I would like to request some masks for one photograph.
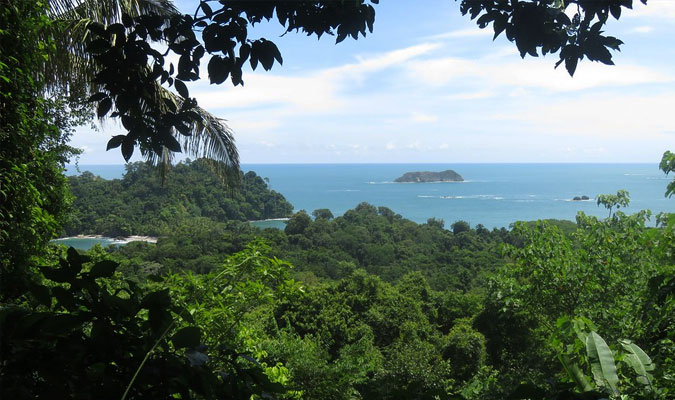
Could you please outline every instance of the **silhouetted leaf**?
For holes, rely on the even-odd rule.
[[[53,282],[62,283],[70,282],[76,275],[70,269],[61,267],[62,268],[45,267],[41,267],[40,270],[45,277]]]
[[[192,366],[199,366],[203,365],[210,360],[209,359],[209,358],[206,354],[199,351],[193,350],[188,350],[185,355],[188,360]]]
[[[111,260],[105,260],[98,262],[94,265],[90,271],[90,276],[94,278],[105,277],[109,277],[113,275],[119,264]]]
[[[99,103],[97,107],[97,114],[98,118],[102,118],[108,113],[112,106],[112,101],[108,96],[101,101]]]
[[[180,80],[177,79],[174,81],[174,85],[179,94],[184,98],[188,98],[189,97],[189,93],[186,85]]]
[[[171,300],[168,289],[159,291],[151,292],[144,297],[141,303],[141,307],[150,309],[151,308],[163,308],[167,307],[171,304]]]
[[[70,314],[56,314],[50,316],[44,320],[40,326],[41,331],[49,335],[60,335],[65,334],[81,326],[81,321],[77,316]]]
[[[88,98],[87,102],[97,102],[102,100],[107,97],[107,94],[103,92],[98,92]]]
[[[129,136],[131,135],[126,135],[122,141],[121,150],[124,158],[127,163],[133,154],[134,150],[134,140]]]
[[[190,326],[181,329],[172,336],[171,340],[175,347],[180,348],[193,348],[199,345],[201,340],[201,331],[198,327]]]
[[[229,75],[229,70],[226,61],[221,57],[216,55],[211,57],[207,68],[209,76],[210,82],[213,84],[218,84],[222,83],[226,80]]]
[[[515,400],[526,399],[533,400],[542,399],[546,399],[547,393],[546,391],[533,384],[520,384],[507,398],[507,400]]]
[[[125,135],[116,135],[109,140],[107,144],[106,150],[108,150],[116,148],[120,146],[125,137]]]
[[[109,41],[101,38],[99,38],[94,40],[87,46],[87,50],[92,53],[95,54],[100,54],[105,52],[109,50],[111,48]]]
[[[204,12],[204,14],[208,17],[212,17],[210,16],[214,13],[213,12],[211,8],[206,1],[202,1],[200,4],[200,6]]]
[[[180,143],[176,140],[176,138],[171,135],[165,137],[163,143],[167,148],[173,152],[180,152],[182,151]]]

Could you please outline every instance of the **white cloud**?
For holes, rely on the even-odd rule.
[[[260,119],[254,120],[247,117],[240,118],[233,118],[232,121],[228,121],[228,125],[235,132],[244,133],[265,132],[273,130],[281,126],[281,122],[279,120],[271,119]]]
[[[380,55],[365,57],[361,56],[357,57],[358,63],[354,64],[349,64],[339,67],[327,70],[326,74],[332,77],[346,73],[356,74],[360,74],[379,71],[386,68],[399,65],[402,63],[428,53],[440,47],[439,43],[424,43],[417,45],[392,51]]]
[[[528,59],[515,62],[489,63],[458,58],[439,58],[426,60],[412,61],[408,63],[410,74],[430,86],[440,87],[452,84],[457,84],[469,80],[492,86],[526,87],[543,89],[558,92],[568,92],[601,87],[612,87],[650,83],[659,83],[672,81],[673,77],[645,67],[625,64],[611,67],[602,64],[586,62],[579,66],[574,77],[570,77],[562,66],[554,70],[551,59]]]
[[[497,96],[496,92],[489,90],[479,90],[481,91],[467,92],[463,92],[457,93],[443,97],[444,99],[453,101],[458,100],[462,101],[465,100],[472,100],[483,99]]]
[[[203,83],[196,85],[191,94],[196,97],[201,107],[213,111],[224,108],[245,108],[265,106],[284,106],[309,112],[325,112],[339,108],[341,104],[335,93],[337,89],[335,82],[325,79],[320,76],[296,77],[252,73],[245,76],[245,86],[234,87],[212,86]]]
[[[528,123],[531,130],[540,135],[561,135],[566,137],[605,138],[609,141],[620,141],[624,139],[654,139],[663,138],[675,125],[675,115],[672,111],[672,104],[675,104],[675,92],[652,95],[627,95],[617,96],[610,93],[553,102],[536,106],[516,107],[506,113],[495,114],[491,117],[503,121],[516,121]]]
[[[410,60],[438,48],[438,44],[425,43],[368,57],[358,57],[358,62],[321,70],[300,76],[285,76],[262,73],[249,73],[244,76],[245,85],[236,87],[211,86],[204,82],[192,86],[191,93],[198,101],[201,107],[214,111],[224,108],[230,109],[260,107],[284,107],[288,113],[322,113],[337,112],[346,106],[345,99],[340,95],[340,91],[353,86],[355,81],[361,81],[369,74],[401,65]]]
[[[264,140],[260,140],[262,141],[258,141],[257,144],[268,148],[274,148],[278,147],[278,144],[276,143]]]
[[[654,31],[654,28],[651,26],[638,26],[640,27],[636,27],[630,30],[631,33],[645,34],[650,33]]]
[[[421,38],[424,40],[431,40],[454,39],[458,38],[479,37],[490,37],[494,35],[494,32],[491,28],[481,29],[476,26],[475,27],[451,31],[439,34],[428,36]]]
[[[406,146],[407,149],[419,151],[424,149],[423,148],[422,144],[418,141],[413,141],[415,142],[412,142],[407,145]]]
[[[634,9],[632,10],[622,9],[622,17],[642,17],[666,19],[671,21],[675,20],[675,3],[671,0],[648,0],[647,6],[641,3],[642,2],[636,0],[634,3]]]
[[[438,116],[435,115],[418,112],[413,112],[410,117],[413,122],[420,123],[428,123],[435,122],[438,120]]]

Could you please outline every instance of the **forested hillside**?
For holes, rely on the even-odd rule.
[[[673,393],[675,284],[673,273],[675,218],[661,215],[659,228],[646,228],[648,211],[629,216],[617,211],[604,220],[579,214],[576,225],[559,221],[518,223],[510,230],[473,229],[461,220],[445,230],[441,221],[431,219],[425,224],[412,223],[388,209],[364,203],[335,219],[327,209],[313,211],[314,219],[302,211],[294,215],[284,231],[273,229],[259,230],[241,222],[219,223],[197,218],[154,244],[134,243],[106,253],[99,249],[91,254],[119,262],[122,275],[143,281],[162,279],[171,293],[181,293],[185,284],[217,302],[220,295],[210,292],[206,282],[237,283],[238,290],[249,288],[248,298],[227,306],[239,311],[239,320],[233,320],[233,344],[254,354],[269,376],[285,383],[282,398],[315,399],[397,399],[401,398],[522,399],[574,398],[581,393],[594,400],[616,393],[631,399],[667,398]],[[217,307],[198,310],[208,331],[222,325]],[[247,265],[255,257],[279,262],[277,257],[293,262],[276,264],[281,276],[273,277],[270,267]],[[255,273],[273,280],[265,283],[234,277]],[[615,207],[620,195],[603,197],[608,208]],[[269,297],[264,291],[275,288],[285,292]]]
[[[283,217],[289,216],[294,209],[280,193],[269,190],[264,180],[253,172],[240,173],[240,181],[226,186],[204,159],[182,162],[172,168],[164,180],[157,170],[148,164],[139,162],[126,165],[126,172],[122,179],[105,180],[86,171],[80,175],[67,178],[74,198],[72,215],[65,227],[66,235],[85,234],[101,234],[109,236],[146,235],[158,236],[172,231],[185,219],[191,217],[203,217],[220,222],[235,220],[241,221]]]
[[[265,239],[272,247],[272,254],[293,264],[298,277],[308,283],[328,279],[338,279],[349,275],[356,269],[363,269],[389,282],[395,282],[410,272],[416,271],[423,274],[434,288],[445,289],[470,290],[479,286],[486,272],[494,270],[503,263],[500,245],[513,239],[510,231],[503,229],[490,231],[481,226],[473,230],[465,223],[457,223],[455,232],[443,228],[443,221],[431,220],[425,224],[418,224],[404,218],[385,207],[377,207],[364,203],[336,218],[328,217],[320,209],[313,213],[318,216],[315,220],[303,211],[296,213],[287,224],[285,231],[274,229],[259,230],[244,223],[223,224],[205,219],[187,221],[172,232],[160,239],[155,247],[137,243],[120,248],[119,252],[139,264],[150,262],[157,263],[175,270],[190,270],[203,273],[218,267],[223,255],[242,250],[246,244],[258,237]]]

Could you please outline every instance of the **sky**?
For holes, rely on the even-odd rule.
[[[263,163],[445,163],[638,162],[657,163],[664,151],[675,148],[675,0],[649,0],[648,7],[637,2],[633,10],[624,9],[620,20],[610,22],[604,32],[625,41],[620,52],[613,52],[615,67],[583,60],[572,79],[562,67],[554,69],[558,56],[520,59],[515,46],[502,35],[493,41],[492,27],[482,30],[459,12],[459,2],[448,0],[384,1],[377,5],[374,32],[357,40],[347,39],[336,46],[334,36],[310,37],[285,31],[275,20],[249,29],[249,38],[264,37],[275,42],[283,55],[283,65],[266,72],[261,68],[244,71],[244,86],[210,85],[207,80],[188,84],[191,93],[205,109],[226,121],[234,133],[242,164]],[[108,138],[123,131],[116,122],[106,122],[98,129],[78,127],[71,144],[84,150],[79,164],[123,164],[119,150],[104,151]],[[199,2],[184,0],[175,2],[182,11],[192,13]]]

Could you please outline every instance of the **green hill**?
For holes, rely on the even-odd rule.
[[[142,235],[161,235],[171,231],[182,220],[189,217],[202,217],[221,222],[233,220],[245,221],[289,216],[294,208],[280,193],[269,190],[264,180],[253,172],[242,173],[240,185],[231,189],[223,184],[203,160],[189,161],[175,165],[163,183],[156,169],[146,163],[138,162],[127,165],[123,179],[106,180],[89,172],[68,178],[70,187],[74,196],[71,217],[64,229],[67,235],[84,234],[101,234],[109,236]]]

